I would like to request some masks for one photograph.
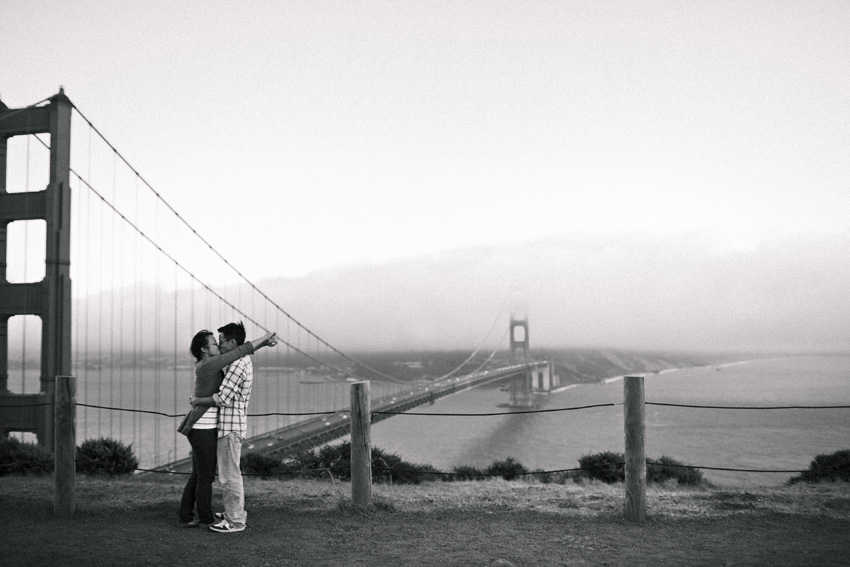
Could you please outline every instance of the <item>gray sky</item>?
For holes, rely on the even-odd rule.
[[[57,2],[1,0],[0,11],[0,97],[10,108],[25,106],[56,93],[60,85],[75,104],[169,202],[248,277],[293,276],[340,263],[373,262],[463,247],[518,242],[567,232],[598,233],[649,230],[672,234],[700,229],[713,232],[718,249],[752,249],[764,235],[784,231],[847,231],[850,217],[850,5],[847,1],[635,2],[143,2]],[[248,251],[244,245],[272,239],[280,245]],[[226,238],[221,227],[231,225],[241,238]]]

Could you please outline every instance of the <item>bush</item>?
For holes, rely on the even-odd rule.
[[[87,439],[77,448],[76,465],[77,472],[88,474],[123,475],[132,474],[138,466],[138,460],[133,453],[131,445],[127,446],[116,440],[109,438]]]
[[[489,479],[486,472],[469,465],[461,465],[459,466],[455,466],[452,470],[453,474],[443,475],[443,481],[464,481],[475,480],[480,481]]]
[[[674,479],[681,485],[701,486],[707,484],[702,472],[698,469],[690,468],[675,460],[666,456],[662,456],[661,458],[653,462],[647,459],[647,483],[662,483]]]
[[[571,480],[574,482],[583,477],[582,471],[558,471],[546,473],[543,469],[536,469],[532,478],[542,484],[558,484],[562,485]]]
[[[529,472],[522,464],[512,457],[508,457],[501,461],[495,461],[488,467],[487,472],[491,474],[500,476],[506,480],[512,480]]]
[[[584,476],[607,483],[623,482],[625,479],[624,456],[622,453],[616,453],[608,451],[594,454],[583,455],[579,460],[579,464]]]
[[[240,468],[244,475],[256,475],[261,478],[266,479],[278,476],[286,472],[286,468],[281,460],[254,453],[249,453],[242,456],[240,460]]]
[[[0,443],[0,476],[16,474],[21,475],[42,475],[52,473],[54,469],[53,456],[50,451],[41,446],[34,443],[25,443],[13,438],[1,438]]]
[[[426,480],[434,480],[440,477],[439,473],[432,465],[423,465],[407,462],[395,454],[385,452],[378,448],[372,448],[372,473],[374,477],[390,482],[405,484],[417,484]]]
[[[317,478],[330,474],[341,480],[350,480],[351,476],[351,446],[349,440],[336,445],[328,445],[321,448],[317,451],[310,451],[299,454],[286,463],[286,470],[302,472],[302,476]],[[371,466],[373,479],[403,484],[408,483],[417,483],[427,480],[433,480],[439,478],[438,470],[429,465],[420,465],[404,461],[398,455],[386,452],[378,447],[373,447],[371,451]]]
[[[850,449],[844,449],[836,452],[830,455],[819,455],[811,462],[809,470],[804,472],[798,476],[790,478],[787,484],[793,484],[799,482],[817,483],[825,481],[830,482],[841,481],[850,482]]]
[[[670,457],[663,456],[659,459],[646,459],[646,477],[647,483],[663,483],[673,479],[681,485],[703,486],[707,483],[701,471],[683,464]],[[583,456],[579,460],[583,475],[589,478],[598,480],[607,483],[625,482],[625,458],[622,453],[608,452],[603,452]]]

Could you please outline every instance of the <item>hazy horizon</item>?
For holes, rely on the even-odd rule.
[[[508,322],[513,315],[528,317],[530,348],[593,348],[651,351],[842,352],[850,349],[850,305],[842,299],[850,281],[850,270],[843,261],[850,253],[850,233],[811,235],[785,234],[735,247],[714,239],[711,233],[697,232],[676,238],[645,235],[595,237],[567,234],[510,245],[468,248],[377,263],[346,264],[295,278],[269,278],[255,283],[259,289],[303,325],[343,352],[482,350],[507,349]],[[263,332],[250,318],[273,330],[277,316],[282,337],[288,332],[277,309],[249,292],[248,285],[220,288],[218,292],[241,306],[244,314],[223,312],[215,299],[202,299],[198,288],[164,289],[159,297],[151,283],[105,293],[102,304],[91,304],[75,295],[74,340],[92,349],[116,333],[116,327],[143,327],[140,349],[153,340],[152,325],[159,325],[159,345],[169,348],[177,327],[177,353],[182,356],[195,328],[215,328],[232,319],[246,319],[249,338]],[[140,305],[161,305],[157,313],[138,311]],[[289,324],[290,341],[296,340],[296,326]],[[10,338],[21,325],[13,317]],[[36,339],[32,323],[28,332],[31,346]]]

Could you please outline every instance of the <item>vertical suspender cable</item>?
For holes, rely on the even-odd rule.
[[[177,414],[178,386],[178,370],[177,349],[178,327],[178,319],[177,315],[178,311],[179,267],[175,260],[174,267],[174,328],[174,332],[172,341],[173,354],[172,358],[173,374],[173,391],[174,401],[172,413]],[[176,460],[177,442],[177,432],[176,427],[172,427],[174,459]],[[174,241],[176,247],[178,240],[177,225],[175,222]]]
[[[77,286],[81,281],[81,277],[79,271],[79,264],[81,260],[81,250],[79,234],[79,228],[81,225],[81,193],[79,189],[72,188],[72,207],[71,211],[72,217],[71,226],[72,234],[71,239],[75,246],[76,254],[71,264],[72,276],[72,281],[77,282]],[[79,339],[81,330],[80,321],[78,314],[72,318],[72,336],[74,341],[72,347],[73,358],[72,359],[72,374],[80,378],[79,359]],[[78,298],[81,296],[77,288],[76,293]],[[81,301],[77,301],[77,307],[81,306]],[[72,179],[76,184],[76,178],[72,177]]]
[[[287,413],[292,413],[291,407],[292,405],[292,384],[293,378],[291,364],[291,321],[288,317],[286,323],[287,327],[286,334],[287,339],[286,362],[286,401]],[[286,416],[286,426],[291,425],[292,421],[291,416]]]
[[[275,381],[276,393],[276,406],[278,413],[280,410],[280,385],[283,374],[281,371],[280,356],[280,348],[275,348],[275,367],[276,377]],[[279,312],[275,309],[275,328],[276,332],[280,332],[279,325]],[[278,414],[275,418],[276,428],[280,428],[280,416]]]
[[[154,384],[155,400],[154,405],[156,413],[160,411],[160,379],[159,356],[160,332],[160,314],[161,310],[160,301],[160,264],[159,257],[152,250],[152,254],[154,261],[154,293],[155,297],[154,302],[154,319],[153,323],[154,337]],[[155,464],[158,465],[160,457],[159,448],[159,420],[155,420],[154,425],[154,452]],[[159,208],[157,207],[155,214],[155,229],[156,241],[160,241],[159,222]]]
[[[125,258],[128,254],[125,248],[125,241],[124,237],[125,229],[124,223],[120,223],[120,237],[116,240],[120,243],[119,256],[119,272],[120,276],[118,286],[121,291],[121,299],[118,303],[119,309],[118,337],[119,341],[118,347],[119,365],[119,403],[123,408],[124,400],[124,335],[125,331],[124,322],[125,295],[126,291],[124,287],[125,273],[124,274]],[[123,412],[119,417],[119,437],[123,440],[123,425],[126,417]]]
[[[218,310],[216,316],[211,323],[212,323],[211,331],[215,333],[218,326],[221,325],[226,317],[226,305],[219,301],[218,304]],[[222,297],[227,297],[226,286],[226,279],[224,273],[218,269],[218,267],[214,264],[215,271],[218,276],[219,288],[219,292]]]
[[[264,413],[269,413],[270,409],[271,394],[270,390],[271,384],[269,380],[270,376],[268,376],[262,381],[264,392],[264,394],[262,398],[264,407]],[[263,316],[262,320],[265,322],[269,322],[268,311],[268,306],[264,301]],[[270,429],[267,426],[269,421],[268,418],[264,418],[263,428],[255,428],[255,431],[266,431]],[[252,309],[256,300],[256,293],[252,293]],[[278,328],[274,327],[272,330],[276,332]],[[266,374],[268,374],[268,370],[265,370]],[[265,353],[267,357],[269,353]]]
[[[196,304],[195,306],[197,285],[194,280],[190,280],[190,287],[187,289],[188,299],[191,305],[190,319],[189,330],[193,335],[197,327],[196,326]],[[195,240],[191,239],[190,249],[191,258],[196,258],[195,248],[196,248]]]
[[[203,291],[206,298],[206,309],[204,313],[204,318],[206,322],[200,326],[205,328],[212,317],[212,294],[208,291]],[[211,286],[214,279],[214,271],[212,267],[212,257],[207,254],[207,262],[208,276],[206,281],[210,282]]]
[[[114,408],[114,376],[115,378],[114,367],[115,350],[114,339],[115,335],[114,330],[115,313],[114,309],[115,303],[114,299],[115,295],[115,248],[114,244],[115,224],[115,215],[110,213],[111,225],[110,237],[113,243],[110,247],[110,260],[109,264],[110,274],[110,343],[109,382],[110,401],[109,406]],[[116,156],[113,151],[112,202],[115,203],[116,165]],[[114,411],[109,411],[110,436],[114,435],[113,426]]]
[[[98,284],[99,293],[98,306],[98,324],[97,328],[98,356],[97,368],[98,384],[98,405],[103,405],[102,389],[103,385],[103,333],[104,329],[103,320],[104,288],[104,279],[103,279],[105,239],[104,230],[104,219],[102,203],[98,203],[100,214],[98,221],[100,232],[98,245],[99,249]],[[100,410],[98,418],[98,436],[102,437],[103,410]],[[90,176],[89,182],[94,182]]]
[[[87,256],[85,282],[86,280],[86,304],[85,329],[84,370],[85,376],[83,377],[84,387],[84,399],[86,404],[92,404],[88,394],[90,361],[89,363],[89,329],[90,325],[89,320],[90,312],[92,307],[91,302],[91,269],[92,261],[90,256]],[[91,239],[92,213],[91,194],[87,190],[86,223],[86,250],[91,250]],[[88,168],[87,177],[91,180],[91,166],[92,158],[91,154],[92,146],[92,128],[89,126],[88,135],[88,145],[87,152]],[[84,418],[85,428],[89,429],[90,423],[88,420],[88,406],[84,407]]]
[[[138,398],[137,391],[139,387],[141,379],[139,352],[141,337],[141,324],[139,280],[140,276],[139,267],[141,259],[139,255],[139,240],[137,236],[133,236],[134,253],[133,300],[133,380],[132,405],[133,408],[138,408]],[[135,216],[138,217],[138,177],[136,176],[134,180],[134,192]],[[133,430],[133,440],[137,441],[137,424],[140,419],[138,414],[134,413],[132,418]],[[140,449],[144,446],[140,441],[136,446]]]

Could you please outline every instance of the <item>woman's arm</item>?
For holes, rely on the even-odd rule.
[[[219,372],[233,362],[247,355],[252,354],[260,348],[267,346],[275,346],[277,343],[276,333],[272,332],[264,335],[258,339],[249,341],[226,353],[204,359],[196,363],[195,367],[196,371],[196,376],[202,373],[207,374]],[[191,405],[211,406],[216,405],[215,402],[211,396],[203,397],[190,396],[189,400]]]
[[[255,350],[254,344],[250,341],[241,345],[226,353],[210,357],[196,363],[196,370],[201,368],[206,372],[215,372],[224,368],[234,361],[247,355],[253,354]]]
[[[249,341],[226,353],[210,357],[196,363],[196,368],[204,368],[205,372],[208,369],[214,371],[223,369],[234,361],[244,356],[249,355],[266,346],[275,346],[277,342],[276,332],[271,332],[265,334],[260,338]]]

